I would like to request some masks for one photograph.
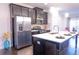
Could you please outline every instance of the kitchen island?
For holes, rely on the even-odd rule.
[[[52,54],[57,55],[62,53],[62,50],[63,52],[65,48],[67,48],[69,42],[69,38],[70,39],[74,37],[75,37],[75,43],[76,41],[75,46],[75,51],[77,47],[77,39],[78,33],[74,32],[76,33],[70,32],[60,31],[62,32],[56,33],[52,33],[52,32],[40,34],[37,34],[32,36],[33,38],[34,54],[43,54],[41,55],[48,54],[46,55]]]

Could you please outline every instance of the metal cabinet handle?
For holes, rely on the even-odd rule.
[[[40,41],[36,41],[38,42],[36,43],[40,45]]]

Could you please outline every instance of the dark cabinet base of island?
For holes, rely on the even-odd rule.
[[[64,42],[59,44],[59,43],[54,42],[42,39],[33,37],[33,54],[36,55],[63,55],[65,53],[63,53],[68,46],[69,42],[68,40]]]

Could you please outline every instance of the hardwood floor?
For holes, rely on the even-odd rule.
[[[63,55],[79,55],[79,37],[78,39],[77,50],[75,48],[75,38],[73,38],[69,40],[69,45],[67,49],[63,52]]]
[[[17,52],[18,55],[32,55],[33,53],[33,47],[31,45],[30,47],[22,49]]]
[[[33,47],[31,46],[27,47],[26,47],[19,50],[13,49],[15,48],[4,49],[0,50],[0,55],[32,55],[33,53]]]
[[[17,50],[13,48],[8,49],[4,49],[0,50],[0,55],[33,55],[33,46],[30,46],[19,50]],[[79,55],[79,38],[78,38],[77,51],[75,51],[75,39],[73,38],[71,39],[70,39],[68,48],[66,49],[64,49],[66,50],[62,52],[62,55]],[[76,52],[78,53],[75,53]]]

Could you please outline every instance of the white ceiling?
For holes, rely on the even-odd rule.
[[[48,8],[49,7],[43,4],[45,3],[27,3],[25,4],[29,5],[33,7],[37,7],[47,10]]]
[[[46,5],[43,3],[25,3],[28,5],[35,7],[44,8],[42,9],[47,9],[52,6],[59,7],[66,9],[68,8],[69,9],[75,8],[79,8],[79,3],[47,3],[47,5]]]
[[[58,7],[62,9],[61,12],[61,14],[65,14],[63,13],[68,12],[70,13],[72,17],[75,16],[79,16],[79,3],[47,3],[47,5],[46,5],[43,3],[27,3],[25,4],[29,5],[33,7],[37,7],[41,8],[45,10],[47,10],[51,7],[53,6],[54,7]]]

